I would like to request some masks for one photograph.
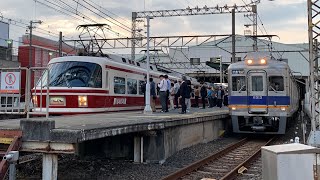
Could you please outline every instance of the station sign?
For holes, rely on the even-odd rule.
[[[16,94],[20,93],[20,72],[1,72],[1,86],[0,93],[12,93]]]

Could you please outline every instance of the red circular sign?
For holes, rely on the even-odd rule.
[[[9,85],[13,85],[16,81],[16,76],[12,73],[8,73],[7,75],[6,73],[5,80],[6,84]]]

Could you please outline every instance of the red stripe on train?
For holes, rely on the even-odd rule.
[[[97,89],[75,89],[69,88],[67,89],[49,89],[49,93],[101,93],[108,94],[109,92],[109,90]],[[40,89],[36,89],[36,93],[40,93],[41,91]],[[44,94],[46,91],[45,87],[42,91]],[[35,90],[35,89],[33,89],[32,91],[34,94]]]

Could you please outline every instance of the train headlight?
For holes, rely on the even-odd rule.
[[[34,105],[37,106],[38,105],[37,96],[33,96],[32,99]]]
[[[247,59],[247,64],[250,65],[253,63],[253,60],[249,59],[248,61]]]
[[[231,107],[232,110],[236,110],[238,108],[234,107]]]
[[[87,100],[87,96],[78,96],[78,103],[79,107],[87,107],[88,105]]]
[[[260,64],[266,64],[266,60],[265,59],[261,59],[260,62]]]
[[[281,107],[281,111],[286,111],[286,107]]]

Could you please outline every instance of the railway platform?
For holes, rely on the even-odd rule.
[[[132,160],[138,163],[142,162],[151,163],[163,163],[166,159],[176,152],[182,149],[199,143],[203,143],[211,141],[217,138],[226,128],[229,121],[229,111],[227,107],[220,108],[210,108],[204,109],[192,108],[190,113],[182,115],[178,113],[180,109],[174,110],[168,113],[162,113],[158,112],[147,116],[140,111],[121,112],[65,116],[53,116],[48,119],[42,118],[0,120],[0,130],[22,130],[22,140],[21,151],[32,152],[39,152],[43,153],[43,172],[56,174],[57,168],[58,154],[68,153],[69,154],[77,154],[81,156],[95,154],[102,154],[107,157],[112,158],[123,158]]]

